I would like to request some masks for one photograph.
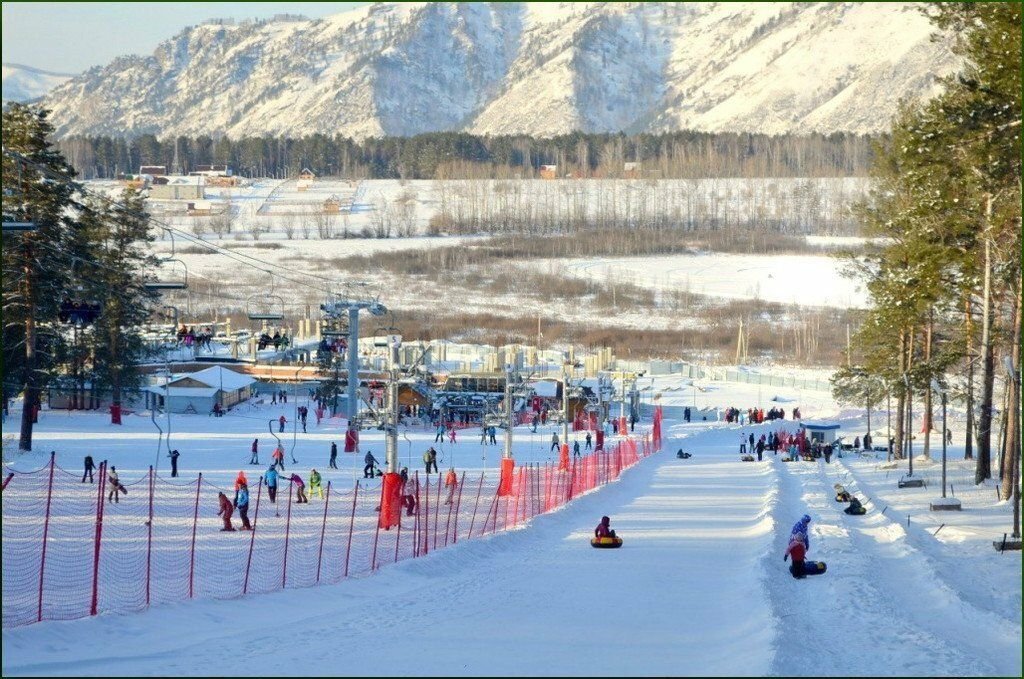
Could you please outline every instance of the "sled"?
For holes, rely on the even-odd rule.
[[[866,508],[862,506],[855,508],[848,508],[843,512],[849,515],[862,515],[866,514]]]
[[[746,462],[752,462],[756,459],[753,456],[749,455],[743,455],[745,456],[741,456],[741,461]]]
[[[624,541],[618,537],[593,537],[590,542],[592,547],[597,548],[620,548]]]
[[[693,456],[692,455],[691,453],[684,452],[680,450],[680,451],[677,452],[677,458],[682,459],[687,459]]]
[[[816,575],[825,573],[827,567],[825,562],[815,561],[804,561],[804,575]]]

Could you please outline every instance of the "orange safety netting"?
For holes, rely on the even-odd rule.
[[[651,441],[629,438],[569,462],[567,444],[560,464],[503,465],[500,476],[489,470],[448,486],[439,474],[403,483],[399,474],[386,474],[378,488],[376,479],[362,480],[345,491],[326,485],[323,498],[311,497],[309,503],[298,503],[293,483],[281,484],[272,502],[263,478],[250,478],[249,531],[242,529],[238,511],[229,520],[236,530],[222,533],[223,520],[217,516],[219,488],[201,476],[190,480],[165,478],[152,471],[134,480],[120,476],[126,492],[114,494],[102,465],[92,484],[52,463],[38,470],[7,475],[2,490],[2,620],[4,628],[47,620],[69,620],[102,613],[140,611],[153,604],[200,598],[224,598],[334,582],[468,539],[511,528],[616,479],[621,472],[657,448]]]
[[[568,471],[570,463],[569,460],[569,448],[567,443],[563,443],[560,450],[559,467],[559,471]]]

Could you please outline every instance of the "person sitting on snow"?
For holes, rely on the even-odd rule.
[[[612,538],[616,537],[615,531],[610,528],[610,518],[607,516],[602,516],[601,521],[595,529],[594,533],[596,538]]]
[[[844,509],[844,513],[851,515],[859,514],[863,511],[863,507],[860,501],[855,497],[851,496],[849,502],[849,506]]]

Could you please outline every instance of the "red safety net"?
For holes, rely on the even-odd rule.
[[[8,475],[2,493],[2,619],[4,628],[47,620],[75,619],[104,612],[132,612],[154,604],[198,598],[223,598],[333,582],[403,559],[418,557],[457,542],[514,527],[619,477],[620,472],[657,449],[652,441],[627,438],[608,448],[577,458],[560,470],[551,464],[502,465],[502,471],[457,475],[453,483],[446,473],[412,478],[403,485],[399,474],[386,474],[382,482],[363,480],[344,492],[327,484],[322,495],[300,504],[293,483],[281,483],[273,503],[262,478],[250,478],[248,517],[253,530],[243,530],[237,508],[229,519],[234,531],[224,532],[217,493],[233,496],[233,489],[216,487],[201,476],[190,481],[163,478],[151,471],[140,478],[119,480],[127,492],[114,493],[103,465],[95,474],[95,483],[87,483],[52,462],[38,471]]]
[[[569,459],[569,448],[567,443],[563,443],[560,449],[559,468],[560,471],[569,471],[570,466]]]

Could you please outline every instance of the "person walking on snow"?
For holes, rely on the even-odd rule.
[[[232,503],[222,491],[218,492],[220,510],[217,515],[223,518],[224,525],[220,532],[234,532],[235,530],[231,523],[231,517],[233,513],[233,508]]]
[[[286,417],[282,414],[279,418],[279,433],[283,433],[284,431],[285,426],[286,422]]]
[[[592,449],[592,434],[588,431],[585,438],[585,449],[588,451]]]
[[[258,438],[254,438],[251,447],[251,458],[249,464],[255,465],[259,465],[258,456]]]
[[[272,458],[274,462],[271,464],[278,466],[282,472],[286,470],[283,461],[284,450],[279,444],[275,449],[272,454]]]
[[[436,429],[435,442],[439,442],[443,443],[444,439],[445,429],[443,423],[439,423]]]
[[[338,469],[336,462],[337,454],[337,447],[336,442],[332,442],[330,449],[330,454],[329,467],[334,469]]]
[[[559,448],[559,443],[560,445],[559,438],[557,432],[554,432],[552,435],[551,451],[557,452]]]
[[[84,459],[84,470],[81,483],[84,483],[87,475],[90,483],[94,483],[93,472],[95,468],[95,464],[91,455],[86,455]]]
[[[746,454],[746,442],[747,440],[745,434],[741,432],[741,440],[739,452],[741,456],[742,455]]]
[[[445,485],[448,490],[448,493],[444,505],[452,505],[453,497],[458,485],[458,478],[454,468],[450,468],[447,473],[445,479]]]
[[[448,433],[449,437],[449,444],[457,444],[456,437],[456,430],[454,426],[449,429]]]
[[[112,501],[115,503],[119,503],[119,495],[124,489],[119,480],[119,477],[116,471],[116,467],[112,466],[108,474],[108,484],[110,485],[111,489],[108,495],[108,502]]]
[[[805,578],[804,563],[806,548],[803,542],[797,537],[793,535],[785,552],[784,558],[784,562],[790,557],[792,557],[792,563],[790,567],[790,571],[794,578],[801,579]]]
[[[171,461],[172,477],[178,477],[178,471],[177,467],[178,461],[180,454],[178,450],[174,448],[168,455]]]
[[[437,464],[437,451],[431,446],[424,454],[425,471],[428,476],[433,468],[434,473],[440,473]]]
[[[311,470],[309,482],[309,497],[313,497],[314,493],[318,495],[320,499],[323,499],[322,482],[321,476],[315,468]]]
[[[580,446],[578,439],[577,441],[574,441],[573,448],[573,458],[581,457]]]

